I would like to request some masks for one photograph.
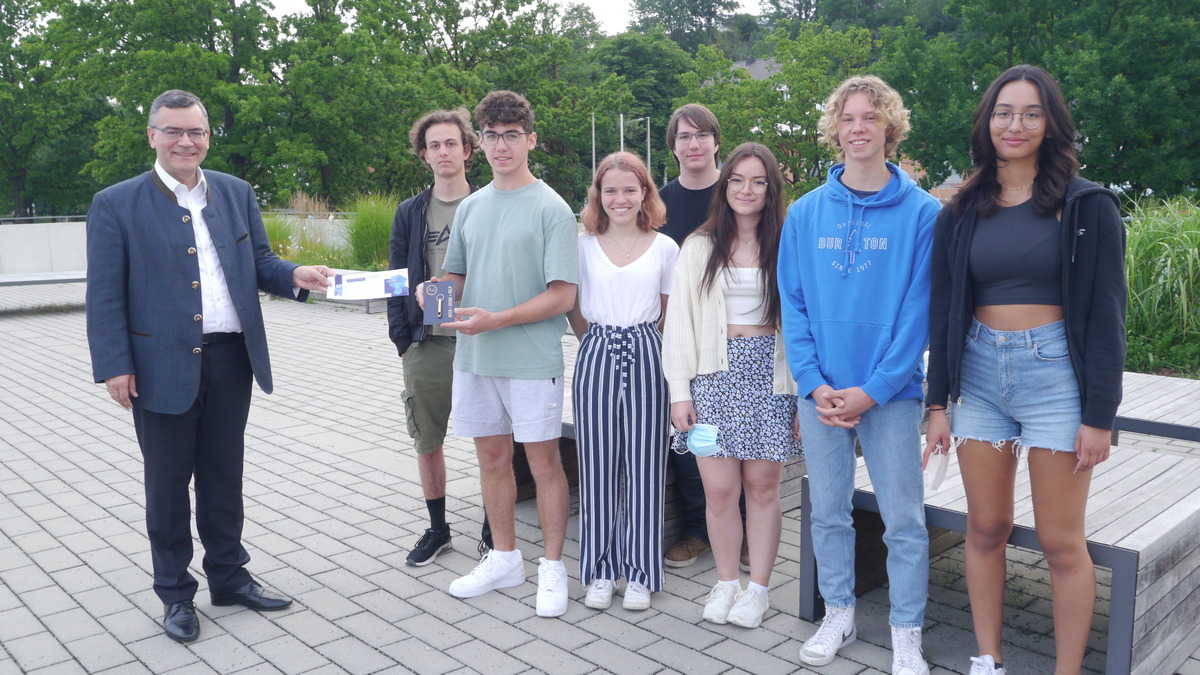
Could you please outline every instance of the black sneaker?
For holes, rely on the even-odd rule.
[[[429,564],[442,552],[452,549],[450,530],[436,530],[431,528],[426,531],[406,559],[406,565],[413,567],[421,567]]]

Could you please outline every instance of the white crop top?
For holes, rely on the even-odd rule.
[[[620,268],[612,263],[602,250],[597,237],[585,232],[578,235],[578,247],[580,271],[578,292],[581,313],[588,322],[618,327],[629,327],[658,320],[662,310],[661,295],[669,294],[679,250],[678,245],[668,236],[658,233],[647,251],[630,264]]]
[[[762,282],[759,268],[745,268],[725,267],[720,276],[722,291],[725,299],[727,324],[757,326],[769,324]]]

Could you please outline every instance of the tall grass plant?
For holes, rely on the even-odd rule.
[[[1163,201],[1145,201],[1135,205],[1129,226],[1126,262],[1126,274],[1129,292],[1127,322],[1129,353],[1126,364],[1128,369],[1146,372],[1162,372],[1200,377],[1200,205],[1195,198],[1176,198]]]
[[[387,270],[389,254],[389,244],[393,219],[399,200],[391,195],[374,193],[360,194],[354,202],[353,211],[346,223],[346,238],[351,247],[355,268],[367,270]]]

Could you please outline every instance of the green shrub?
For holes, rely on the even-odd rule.
[[[370,193],[357,196],[353,206],[353,212],[346,226],[346,237],[353,253],[353,260],[356,268],[366,270],[387,270],[389,254],[389,243],[393,218],[399,200],[391,195]]]
[[[1147,201],[1135,205],[1130,223],[1126,262],[1126,273],[1129,295],[1127,317],[1129,352],[1126,365],[1128,369],[1147,372],[1171,372],[1194,376],[1200,375],[1200,240],[1200,208],[1194,199],[1177,198],[1164,201]]]
[[[293,250],[293,230],[292,225],[286,217],[276,216],[267,216],[262,219],[270,244],[271,250],[281,258],[288,259]]]

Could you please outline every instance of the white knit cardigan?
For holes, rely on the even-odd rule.
[[[702,293],[700,287],[704,269],[712,247],[710,239],[705,234],[694,234],[685,241],[680,250],[667,307],[663,339],[663,365],[672,403],[691,400],[690,383],[697,375],[728,370],[726,304],[718,282],[707,292]],[[787,364],[782,336],[776,333],[772,393],[797,395],[796,385]]]

